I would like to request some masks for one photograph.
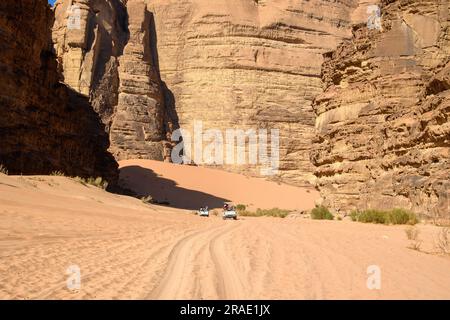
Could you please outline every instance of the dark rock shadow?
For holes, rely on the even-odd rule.
[[[207,206],[211,208],[221,208],[224,202],[231,201],[226,199],[202,192],[179,187],[176,182],[172,180],[158,176],[153,170],[139,166],[128,166],[120,169],[120,174],[119,183],[120,187],[133,191],[139,197],[143,197],[149,195],[155,200],[160,203],[168,202],[169,206],[174,208],[195,210],[203,206]]]

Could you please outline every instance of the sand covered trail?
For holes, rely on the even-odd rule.
[[[403,226],[380,226],[341,221],[320,221],[286,218],[242,218],[237,221],[224,221],[218,217],[203,218],[193,215],[191,211],[145,204],[137,199],[111,194],[95,187],[83,185],[69,178],[40,176],[28,177],[13,177],[0,174],[0,299],[269,299],[343,299],[450,298],[450,258],[431,253],[424,253],[409,249]],[[432,226],[420,225],[422,250],[433,253],[433,242],[439,229]],[[381,272],[381,290],[369,290],[366,285],[368,265],[379,265]],[[81,288],[71,292],[67,287],[67,267],[77,264],[81,273]]]

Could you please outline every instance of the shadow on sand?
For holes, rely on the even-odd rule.
[[[141,197],[151,195],[153,199],[159,202],[168,202],[170,207],[184,209],[195,210],[203,206],[207,206],[211,208],[221,208],[225,202],[230,200],[202,192],[179,187],[175,181],[158,176],[153,170],[139,166],[127,166],[120,169],[120,176],[119,183],[121,187],[131,190]]]

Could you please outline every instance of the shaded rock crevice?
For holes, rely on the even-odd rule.
[[[1,79],[0,84],[0,163],[7,167],[10,174],[49,174],[55,171],[60,171],[72,176],[91,177],[101,176],[113,184],[118,180],[117,163],[108,151],[109,141],[98,115],[89,103],[88,97],[70,89],[59,81],[56,58],[52,50],[51,31],[54,15],[45,1],[29,0],[9,0],[0,2],[0,41],[1,45],[0,56]]]
[[[147,9],[144,0],[121,1],[117,0],[78,0],[66,1],[58,0],[55,7],[56,19],[53,29],[53,37],[60,62],[61,71],[67,84],[77,91],[89,95],[92,104],[104,123],[111,142],[110,150],[117,160],[133,158],[142,158],[158,160],[165,160],[169,153],[170,145],[166,140],[166,133],[174,126],[169,126],[165,104],[165,91],[158,72],[157,61],[152,28],[152,15]],[[81,9],[80,28],[70,28],[68,22],[73,6]]]

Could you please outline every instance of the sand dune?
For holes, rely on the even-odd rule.
[[[268,181],[261,178],[249,177],[220,170],[208,168],[173,164],[149,160],[126,160],[120,162],[121,172],[120,176],[122,184],[142,195],[150,195],[160,201],[168,201],[173,207],[188,209],[196,209],[206,204],[211,208],[221,208],[225,200],[239,204],[244,204],[253,210],[258,208],[269,209],[276,207],[284,209],[297,210],[310,209],[314,207],[314,200],[319,197],[318,192],[312,188],[302,188]]]
[[[450,258],[434,254],[433,242],[440,228],[426,225],[419,226],[423,253],[409,249],[403,226],[380,226],[341,221],[317,221],[301,219],[243,218],[237,221],[223,221],[219,217],[201,218],[183,210],[145,204],[137,199],[111,194],[91,186],[86,186],[66,177],[13,177],[0,174],[0,299],[220,299],[395,299],[399,298],[450,299]],[[369,290],[366,285],[368,265],[379,265],[381,272],[381,290]],[[81,273],[81,288],[72,292],[67,287],[67,267],[77,264]]]

